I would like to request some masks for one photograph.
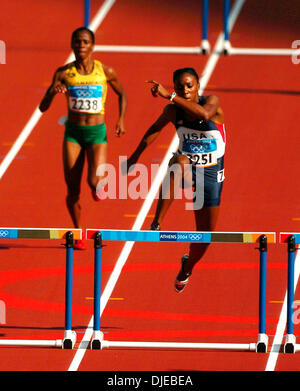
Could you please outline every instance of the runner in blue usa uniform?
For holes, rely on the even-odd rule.
[[[147,131],[136,149],[127,162],[128,169],[137,162],[142,153],[157,137],[162,129],[171,122],[175,126],[179,140],[179,147],[170,161],[168,177],[169,185],[167,193],[161,188],[155,216],[150,229],[159,230],[164,217],[174,199],[176,188],[190,185],[194,191],[194,212],[197,231],[213,231],[217,221],[224,177],[224,158],[226,139],[224,123],[224,115],[217,97],[213,95],[199,97],[198,92],[200,88],[198,73],[192,68],[183,68],[175,71],[173,75],[174,92],[170,92],[159,83],[153,80],[147,81],[152,84],[151,92],[154,97],[160,97],[172,101],[164,109],[162,113]],[[180,293],[185,287],[196,263],[202,258],[210,243],[190,243],[189,255],[184,255],[181,259],[181,268],[175,280],[175,290]]]

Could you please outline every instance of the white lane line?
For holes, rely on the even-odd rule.
[[[96,31],[99,27],[102,22],[116,1],[117,0],[105,0],[105,1],[97,13],[92,20],[89,26],[89,27],[92,31]]]
[[[0,180],[4,174],[19,151],[27,139],[39,120],[42,114],[39,109],[38,107],[37,107],[31,117],[13,145],[3,160],[0,165]]]
[[[141,227],[148,213],[154,199],[158,191],[163,178],[167,170],[168,163],[173,151],[177,149],[178,143],[177,135],[175,135],[165,156],[163,162],[162,162],[141,209],[131,230],[139,230]],[[104,310],[108,300],[115,286],[124,265],[125,264],[135,242],[126,242],[116,263],[113,271],[101,296],[100,307],[100,317]],[[80,365],[93,334],[93,315],[84,334],[84,335],[68,371],[76,371]],[[204,76],[201,81],[201,89],[204,89],[217,63],[217,61],[220,56],[221,55],[213,53],[210,57],[206,66],[203,72]],[[229,26],[230,30],[232,29],[245,0],[237,0],[232,10],[230,17]],[[221,32],[216,43],[214,51],[221,52],[223,48],[224,34]]]
[[[0,180],[18,153],[36,125],[40,119],[42,115],[38,107],[34,111],[29,120],[23,129],[11,148],[8,153],[3,160],[0,165]],[[99,26],[116,0],[106,0],[101,7],[89,26],[91,30],[95,31]],[[74,58],[73,53],[71,53],[65,63],[71,62]]]
[[[286,292],[279,319],[277,326],[275,335],[271,349],[269,355],[265,371],[274,371],[276,366],[277,361],[281,346],[283,342],[284,335],[287,319],[287,290]],[[300,273],[300,256],[298,251],[295,257],[295,267],[294,288],[294,292],[296,289]],[[299,245],[298,248],[299,250]]]

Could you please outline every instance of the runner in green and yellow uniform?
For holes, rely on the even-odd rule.
[[[94,33],[85,27],[81,27],[72,33],[71,46],[75,56],[75,61],[58,68],[54,75],[52,83],[48,89],[39,106],[40,110],[44,112],[49,108],[55,95],[60,92],[66,95],[68,106],[68,118],[65,125],[65,133],[63,143],[63,155],[64,173],[67,189],[66,203],[75,228],[81,228],[80,187],[86,152],[88,167],[88,183],[91,189],[93,198],[97,200],[101,199],[101,191],[106,183],[105,172],[104,168],[107,160],[107,143],[106,126],[104,121],[107,90],[108,83],[119,98],[119,116],[116,127],[116,136],[125,134],[124,119],[127,103],[127,97],[114,69],[92,58],[95,40]],[[76,241],[74,247],[80,249],[86,248],[85,241]],[[98,167],[102,166],[103,170],[97,171]]]

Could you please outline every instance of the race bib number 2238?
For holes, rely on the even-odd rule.
[[[69,95],[69,110],[74,112],[85,113],[92,113],[90,114],[100,113],[102,108],[102,85],[76,85],[68,87]]]

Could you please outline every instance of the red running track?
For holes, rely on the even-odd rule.
[[[298,203],[298,134],[296,121],[299,103],[298,70],[289,57],[232,56],[220,57],[206,88],[206,92],[218,94],[225,112],[227,134],[226,173],[221,210],[217,231],[298,231],[300,214]],[[191,282],[183,294],[177,295],[173,290],[173,281],[178,269],[180,256],[188,249],[186,244],[137,244],[133,248],[102,316],[102,329],[108,339],[187,342],[256,342],[258,317],[258,253],[252,245],[213,245],[193,275]],[[7,44],[7,64],[0,66],[2,85],[0,92],[1,112],[0,163],[6,155],[40,101],[55,69],[65,62],[70,53],[70,33],[83,22],[83,10],[70,1],[42,3],[11,1],[2,6],[5,15],[0,38]],[[61,242],[37,241],[8,241],[0,243],[0,299],[6,303],[6,324],[0,326],[1,337],[12,339],[24,338],[49,339],[62,338],[64,325],[64,276],[65,254]],[[57,121],[67,112],[63,98],[57,98],[49,112],[44,114],[1,179],[1,227],[67,227],[72,225],[65,207],[65,187],[62,174],[61,151],[63,128]],[[122,140],[115,138],[113,130],[117,112],[117,104],[114,94],[110,92],[107,104],[107,123],[109,131],[109,162],[116,164],[120,156],[129,155],[147,128],[158,115],[165,103],[152,98],[144,81],[152,77],[172,89],[172,71],[179,67],[193,66],[202,74],[209,57],[197,55],[137,54],[97,53],[96,57],[115,68],[127,91],[129,104],[126,122],[127,133]],[[96,32],[97,44],[184,46],[198,46],[201,39],[201,3],[193,0],[179,1],[117,0]],[[78,371],[175,371],[265,371],[270,355],[244,352],[126,350],[116,349],[99,351],[86,350],[78,362]],[[231,35],[232,45],[238,47],[290,47],[297,34],[300,6],[292,5],[285,9],[282,1],[262,1],[245,2]],[[0,371],[69,371],[79,350],[77,345],[73,351],[48,348],[0,348]],[[82,189],[84,228],[99,228],[131,229],[144,200],[108,200],[99,204],[92,201],[84,178]],[[93,246],[90,242],[87,252],[75,252],[74,271],[73,325],[79,342],[83,336],[92,315],[93,277]],[[267,330],[271,346],[278,322],[286,289],[286,247],[270,246],[268,261]],[[163,230],[194,230],[193,216],[185,211],[183,200],[174,203],[164,222]],[[141,164],[161,163],[175,132],[170,126],[143,156]],[[103,251],[103,289],[106,285],[123,246],[122,242],[108,245]],[[222,1],[211,3],[209,32],[212,48],[222,28]],[[300,363],[299,355],[279,354],[274,370],[298,370]],[[148,229],[155,208],[154,201],[141,229]],[[92,4],[92,17],[96,14],[103,2],[95,0]],[[295,334],[299,335],[299,327],[295,324]]]

